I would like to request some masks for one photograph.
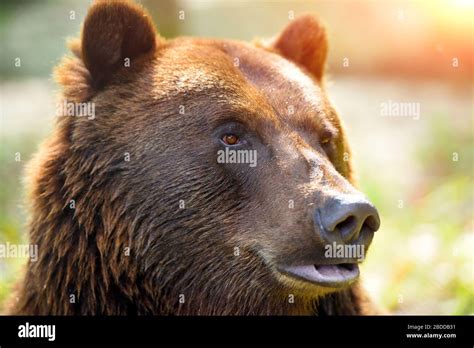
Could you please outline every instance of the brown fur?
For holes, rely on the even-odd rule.
[[[184,38],[167,41],[157,36],[148,15],[138,6],[124,2],[101,1],[94,4],[85,21],[81,39],[71,44],[75,57],[66,58],[56,71],[56,79],[63,87],[63,99],[74,102],[92,101],[96,106],[96,119],[92,121],[83,118],[59,117],[53,134],[29,166],[30,238],[39,248],[39,261],[30,262],[12,314],[206,314],[215,315],[238,314],[361,314],[371,312],[367,299],[357,284],[339,292],[281,279],[272,269],[277,262],[312,258],[319,242],[312,232],[308,203],[318,203],[320,189],[308,176],[308,164],[317,161],[325,173],[328,185],[342,192],[352,191],[351,163],[342,159],[349,151],[339,118],[325,96],[321,81],[326,53],[326,38],[317,21],[307,16],[290,24],[272,47],[263,48],[240,42]],[[246,125],[265,146],[259,144],[259,165],[252,171],[239,172],[233,167],[218,166],[209,135],[227,119]],[[288,212],[288,199],[295,200],[296,210]],[[124,58],[131,58],[131,67],[125,68],[122,63]],[[327,137],[333,140],[326,147],[318,142]],[[287,303],[288,294],[295,294],[295,304]],[[295,114],[288,116],[288,103],[294,106]],[[186,209],[178,209],[179,200],[185,200]],[[185,106],[185,115],[177,114],[181,104]],[[239,57],[239,68],[234,67],[234,57]],[[75,210],[68,207],[71,199],[75,200]],[[76,303],[70,303],[70,294],[76,295]],[[130,153],[130,162],[124,161],[125,153]],[[185,295],[185,303],[179,303],[180,294]],[[129,247],[132,253],[128,257],[123,251]],[[240,255],[234,256],[235,247],[239,247]]]

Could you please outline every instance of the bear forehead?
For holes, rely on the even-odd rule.
[[[251,115],[253,122],[255,117],[270,119],[278,124],[315,131],[323,130],[336,133],[337,119],[325,96],[324,92],[313,78],[301,68],[277,54],[250,44],[228,40],[214,40],[181,38],[171,41],[162,51],[158,51],[157,60],[155,98],[177,95],[189,97],[196,96],[205,96],[204,102],[218,105],[244,115]],[[169,66],[174,67],[170,72]]]

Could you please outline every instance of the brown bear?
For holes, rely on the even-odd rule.
[[[327,315],[370,314],[373,308],[358,283],[360,258],[346,254],[354,246],[366,251],[380,222],[376,209],[353,185],[349,148],[339,117],[327,99],[322,82],[327,50],[327,40],[323,26],[309,14],[294,20],[273,40],[251,44],[237,41],[191,38],[163,39],[156,32],[149,15],[138,5],[122,1],[99,1],[93,4],[84,22],[80,39],[70,44],[74,57],[66,58],[57,69],[56,78],[63,88],[63,105],[68,105],[58,117],[54,132],[31,163],[28,171],[29,231],[32,244],[38,245],[38,260],[28,262],[25,278],[19,287],[12,313],[31,315]],[[333,247],[344,253],[327,253]]]

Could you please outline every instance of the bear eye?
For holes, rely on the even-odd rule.
[[[330,142],[330,138],[325,138],[321,140],[321,144],[325,145],[329,143]]]
[[[333,141],[335,137],[335,133],[332,131],[328,129],[325,129],[320,136],[319,140],[320,144],[324,146],[328,145]]]
[[[221,139],[224,144],[229,145],[235,145],[239,143],[239,138],[237,135],[233,134],[225,134]]]

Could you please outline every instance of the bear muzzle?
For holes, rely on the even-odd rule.
[[[313,217],[314,223],[314,231],[323,245],[324,258],[320,258],[314,263],[297,263],[279,267],[279,271],[285,275],[304,282],[309,282],[315,285],[335,289],[345,287],[355,282],[359,277],[359,263],[365,259],[365,254],[372,240],[374,233],[380,228],[380,220],[378,212],[374,205],[363,195],[357,191],[349,194],[343,193],[326,197],[323,205],[314,209]]]

